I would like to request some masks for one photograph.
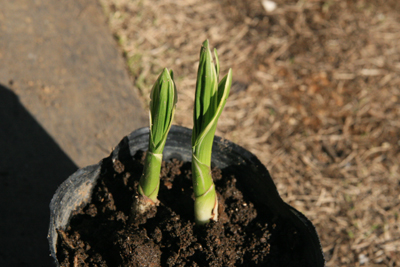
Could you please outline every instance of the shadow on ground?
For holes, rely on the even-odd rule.
[[[49,204],[53,194],[61,183],[78,168],[21,104],[18,98],[11,90],[0,84],[0,209],[1,213],[0,226],[0,266],[52,266],[52,262],[48,252],[47,234],[49,219]]]

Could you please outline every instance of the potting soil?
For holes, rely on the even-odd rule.
[[[225,175],[221,170],[214,168],[212,172],[219,198],[219,220],[202,227],[196,226],[193,220],[194,214],[193,208],[194,200],[191,177],[191,163],[177,160],[163,162],[159,195],[160,205],[144,216],[132,216],[131,207],[143,167],[144,152],[138,152],[133,159],[123,161],[107,159],[103,160],[101,175],[94,189],[91,202],[75,212],[66,231],[58,230],[59,237],[57,249],[57,256],[62,266],[203,266],[302,266],[301,244],[295,228],[252,203],[241,191],[233,175]]]

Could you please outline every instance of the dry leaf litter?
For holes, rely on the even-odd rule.
[[[400,1],[359,0],[349,1],[338,0],[268,1],[276,4],[273,9],[265,9],[262,1],[228,0],[211,1],[177,0],[150,1],[146,0],[101,0],[111,29],[123,52],[135,86],[140,90],[143,102],[148,103],[148,96],[153,82],[164,66],[173,69],[179,93],[175,124],[192,128],[192,111],[198,56],[201,43],[208,38],[212,46],[218,49],[222,76],[231,66],[235,75],[230,97],[218,125],[217,134],[239,144],[257,155],[269,170],[283,199],[306,215],[315,225],[320,236],[328,266],[400,266],[400,167]]]

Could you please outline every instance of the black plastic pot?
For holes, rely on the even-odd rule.
[[[240,146],[219,137],[215,137],[212,156],[212,164],[226,173],[234,173],[238,183],[243,189],[243,194],[255,203],[273,214],[291,222],[297,228],[302,244],[303,254],[308,266],[323,267],[325,262],[318,236],[314,226],[305,216],[282,200],[268,171],[254,155]],[[92,192],[100,173],[101,167],[101,163],[80,169],[63,182],[54,195],[50,205],[51,214],[48,238],[51,254],[58,266],[58,261],[56,257],[56,245],[58,238],[56,229],[66,230],[73,211],[86,204],[90,201]],[[191,161],[191,130],[177,126],[172,126],[164,150],[164,160],[175,158],[185,161]],[[122,140],[112,153],[112,159],[118,159],[122,161],[133,156],[140,150],[147,151],[149,128],[142,128],[133,132]]]

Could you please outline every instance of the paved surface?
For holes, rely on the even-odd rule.
[[[137,128],[147,125],[147,113],[143,110],[125,69],[122,57],[115,44],[99,5],[95,0],[19,0],[11,1],[1,0],[0,5],[0,211],[0,266],[53,266],[48,250],[48,246],[46,238],[49,219],[48,206],[53,193],[61,182],[78,168],[95,163],[109,154],[111,148],[117,144],[122,137]]]

